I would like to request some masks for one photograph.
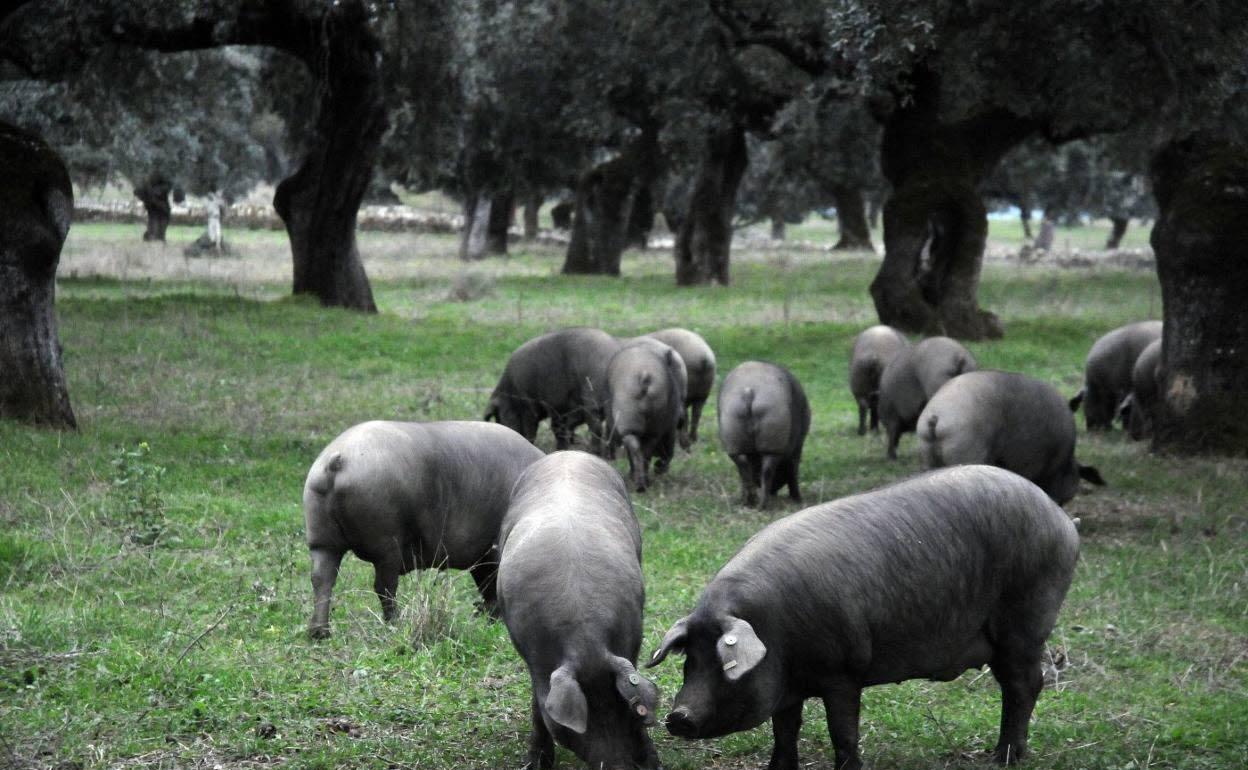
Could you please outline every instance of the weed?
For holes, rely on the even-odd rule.
[[[111,486],[115,502],[129,529],[125,540],[140,545],[153,545],[164,531],[165,502],[160,487],[166,471],[165,467],[153,461],[150,446],[147,441],[141,441],[132,449],[123,445],[116,448],[111,463],[113,470]]]

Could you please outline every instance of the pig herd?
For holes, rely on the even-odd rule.
[[[684,681],[664,722],[670,734],[687,738],[714,738],[771,721],[775,741],[769,768],[795,770],[803,701],[822,698],[838,768],[858,768],[858,713],[863,687],[918,678],[950,681],[966,669],[989,666],[1003,693],[997,760],[1009,764],[1024,755],[1030,717],[1041,686],[1041,656],[1072,578],[1080,540],[1061,505],[1075,494],[1080,478],[1104,484],[1096,470],[1076,462],[1073,411],[1083,402],[1089,429],[1108,427],[1119,414],[1134,437],[1147,431],[1158,388],[1160,323],[1148,322],[1113,331],[1094,345],[1087,359],[1084,390],[1068,403],[1049,385],[1020,374],[980,369],[973,355],[953,339],[937,336],[912,344],[889,326],[870,327],[856,338],[850,359],[850,389],[859,407],[858,434],[885,424],[887,457],[894,458],[902,433],[916,431],[926,475],[799,511],[762,528],[716,573],[689,614],[671,625],[646,667],[683,653]],[[332,589],[347,550],[374,565],[374,586],[386,621],[396,618],[398,577],[416,568],[467,569],[480,591],[482,610],[501,619],[530,674],[532,718],[527,757],[531,768],[551,768],[557,741],[594,768],[659,768],[659,759],[646,728],[656,723],[660,692],[638,669],[644,602],[641,531],[623,478],[609,462],[623,448],[633,488],[641,493],[692,441],[716,378],[716,356],[701,336],[680,328],[624,340],[592,328],[572,328],[540,335],[514,350],[488,400],[484,422],[366,422],[344,431],[319,454],[307,476],[303,496],[314,599],[309,635],[328,637]],[[764,505],[783,487],[800,502],[798,473],[812,410],[800,384],[787,368],[748,360],[724,376],[717,399],[718,436],[741,479],[743,503]],[[541,421],[549,420],[558,451],[547,455],[532,444]],[[588,426],[588,452],[572,451],[580,425]]]

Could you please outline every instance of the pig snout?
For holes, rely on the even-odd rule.
[[[676,737],[693,738],[698,735],[698,728],[687,708],[683,707],[678,707],[668,714],[665,720],[665,726],[669,733]]]

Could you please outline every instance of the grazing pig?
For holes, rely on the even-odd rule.
[[[717,406],[720,442],[737,467],[742,482],[743,504],[766,506],[771,495],[787,484],[791,500],[801,501],[798,476],[804,440],[810,428],[811,414],[807,398],[799,382],[786,368],[770,363],[749,360],[730,371],[719,391]]]
[[[529,669],[532,691],[528,768],[550,768],[555,758],[552,737],[594,768],[658,768],[658,758],[645,727],[654,723],[659,690],[634,667],[641,643],[644,600],[640,530],[621,477],[605,460],[580,452],[556,452],[531,465],[518,479],[499,536],[498,592],[502,616],[514,645]]]
[[[1132,391],[1123,401],[1118,410],[1123,417],[1124,426],[1133,440],[1141,440],[1151,435],[1155,409],[1160,399],[1162,374],[1161,359],[1162,340],[1159,338],[1148,345],[1140,354],[1132,370]]]
[[[627,452],[632,480],[638,493],[646,490],[649,484],[649,468],[651,459],[657,457],[655,472],[661,474],[665,472],[674,454],[680,420],[683,413],[683,395],[686,383],[685,366],[673,349],[657,340],[643,338],[631,344],[626,344],[612,357],[607,370],[607,434],[611,450],[622,444]]]
[[[950,681],[964,670],[989,665],[1002,690],[1002,717],[996,759],[1015,762],[1025,752],[1029,719],[1042,684],[1041,657],[1073,575],[1079,540],[1072,520],[1035,485],[1010,472],[988,466],[965,466],[933,472],[875,491],[808,508],[774,522],[752,537],[709,583],[692,613],[673,624],[647,666],[658,665],[672,650],[685,652],[684,681],[665,723],[671,734],[687,738],[710,738],[752,728],[771,717],[774,740],[771,770],[795,770],[803,700],[822,697],[838,769],[859,769],[858,730],[861,690],[868,686],[921,678]]]
[[[549,417],[558,449],[568,449],[573,444],[573,432],[578,425],[587,423],[596,448],[602,433],[602,415],[605,408],[606,366],[621,344],[614,337],[600,330],[586,327],[575,327],[551,332],[527,341],[512,353],[490,398],[484,420],[492,419],[514,430],[531,442],[535,439],[539,423]]]
[[[876,325],[865,330],[856,337],[852,349],[849,370],[849,382],[851,391],[858,405],[859,424],[858,435],[865,435],[867,426],[867,417],[869,412],[871,431],[878,431],[879,416],[878,411],[880,380],[884,368],[908,343],[905,337],[895,329],[886,325]]]
[[[1132,370],[1139,356],[1148,345],[1162,336],[1162,321],[1142,321],[1120,327],[1099,338],[1092,346],[1085,362],[1085,385],[1069,402],[1071,411],[1077,411],[1081,403],[1084,408],[1086,429],[1091,430],[1110,430],[1117,408],[1132,388]]]
[[[492,610],[495,597],[495,560],[492,549],[509,502],[511,486],[524,468],[545,455],[509,428],[478,422],[440,422],[420,423],[375,421],[362,423],[343,432],[322,451],[308,472],[303,495],[306,535],[311,557],[314,610],[307,630],[312,638],[328,638],[331,597],[342,557],[348,549],[375,567],[374,588],[387,621],[397,617],[396,594],[399,576],[419,567],[468,569],[478,587],[485,607]]]
[[[931,337],[909,347],[903,348],[885,367],[881,375],[879,391],[879,419],[884,423],[887,434],[887,458],[894,459],[901,434],[914,430],[919,416],[928,400],[944,383],[962,373],[976,370],[978,365],[971,353],[958,342],[948,337]]]
[[[703,409],[716,380],[716,359],[713,351],[702,336],[689,330],[677,327],[660,330],[647,335],[672,347],[682,358],[687,368],[688,376],[688,387],[684,398],[688,413],[685,422],[686,429],[681,434],[682,445],[687,449],[697,438],[697,429]]]
[[[925,468],[972,464],[989,464],[1012,471],[1035,483],[1061,506],[1077,493],[1080,477],[1100,486],[1105,483],[1096,468],[1080,465],[1075,458],[1076,432],[1074,418],[1061,394],[1049,384],[1020,374],[990,370],[966,373],[950,380],[932,396],[918,420],[918,436],[921,456]]]

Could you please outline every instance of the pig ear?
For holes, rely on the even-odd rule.
[[[767,650],[748,622],[740,618],[730,617],[724,625],[724,633],[717,642],[716,648],[725,677],[731,682],[735,682],[754,668],[765,657]]]
[[[659,648],[654,652],[650,660],[645,664],[645,668],[651,668],[662,662],[671,651],[683,651],[687,638],[688,615],[675,623],[666,633]]]
[[[584,734],[587,726],[587,701],[570,667],[565,664],[554,671],[550,678],[550,688],[544,704],[545,713],[556,723],[578,734]]]
[[[638,672],[634,665],[625,658],[615,656],[610,659],[615,678],[615,684],[617,691],[629,706],[629,710],[647,726],[656,724],[655,712],[658,706],[659,692],[655,684]]]

